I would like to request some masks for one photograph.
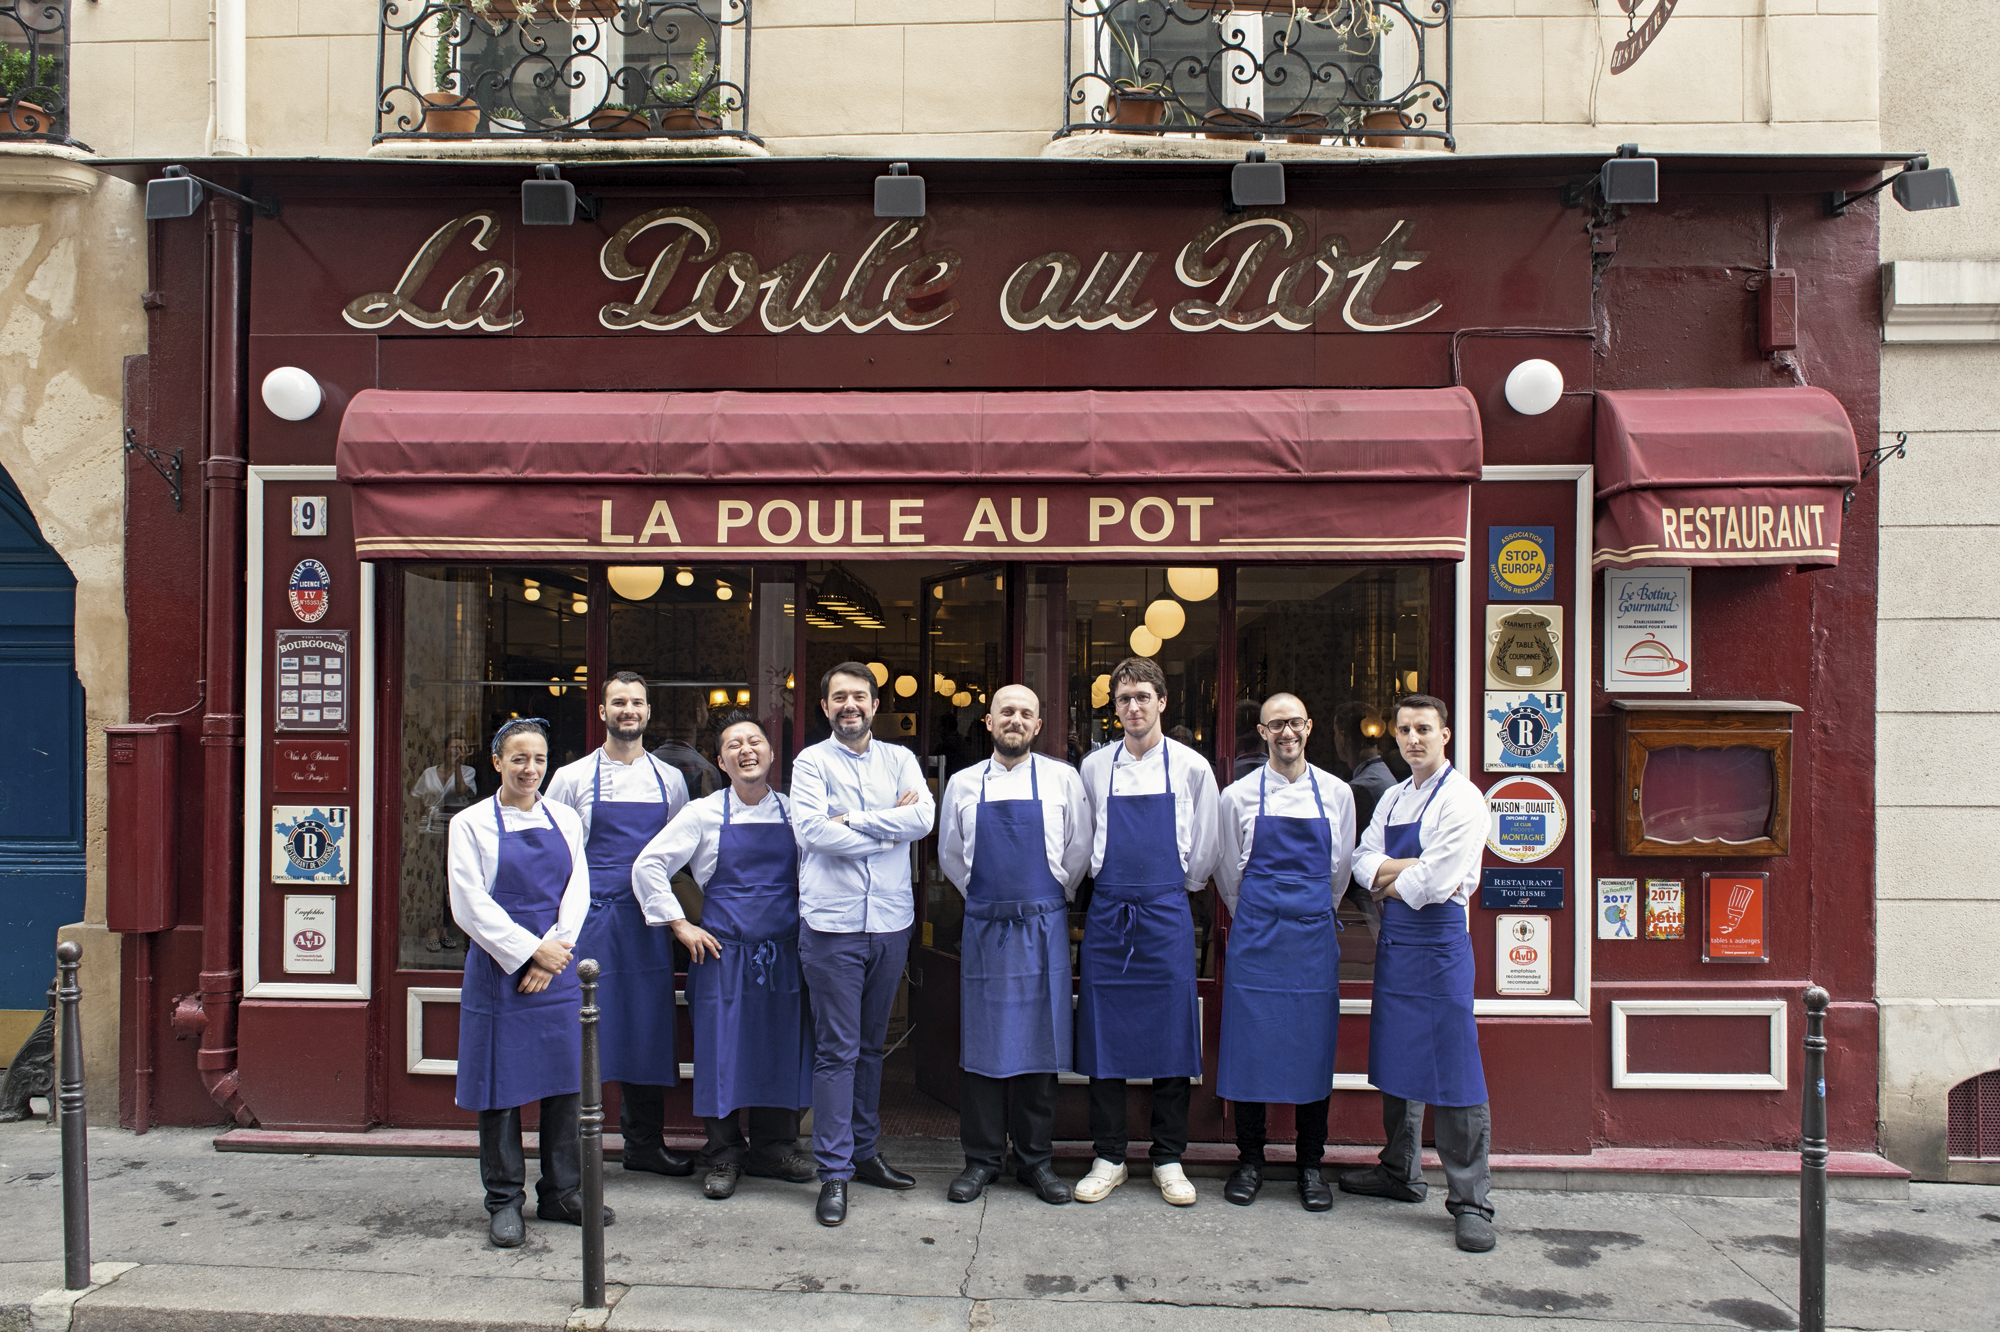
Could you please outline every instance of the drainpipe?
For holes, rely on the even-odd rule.
[[[245,627],[245,517],[247,461],[245,457],[245,221],[241,207],[233,200],[212,197],[207,206],[210,248],[210,376],[206,453],[202,465],[206,525],[204,649],[208,675],[201,738],[204,762],[202,883],[203,923],[198,1071],[212,1098],[241,1126],[254,1128],[256,1121],[240,1093],[237,1060],[237,1006],[241,998],[240,927],[238,903],[242,768],[244,739],[242,655]],[[229,0],[217,0],[219,13]]]
[[[246,156],[250,154],[247,129],[247,0],[211,0],[211,61],[212,67],[211,154],[219,156]]]

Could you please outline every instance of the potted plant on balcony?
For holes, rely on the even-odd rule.
[[[480,111],[474,99],[450,87],[453,73],[453,49],[451,39],[455,33],[460,11],[448,9],[438,15],[432,73],[435,92],[424,94],[425,108],[420,128],[428,133],[457,134],[475,134],[479,128]]]
[[[1165,123],[1172,92],[1166,81],[1145,81],[1137,77],[1113,78],[1107,100],[1105,123],[1115,133],[1131,133],[1143,128],[1159,126]],[[1107,28],[1121,49],[1135,75],[1144,67],[1129,39],[1115,21],[1110,21]],[[1136,128],[1120,129],[1122,125]]]
[[[0,133],[45,134],[53,130],[54,116],[41,105],[23,98],[24,94],[34,89],[55,90],[58,60],[49,54],[32,61],[29,52],[9,47],[0,49]]]
[[[605,21],[617,17],[621,8],[621,0],[470,0],[471,8],[490,23],[517,20],[525,24],[534,22],[539,18],[572,23],[587,19]]]
[[[617,102],[606,102],[589,114],[587,122],[592,132],[599,134],[623,134],[634,135],[647,133],[649,128],[646,118],[642,112],[626,104]]]
[[[723,99],[720,85],[712,83],[716,62],[710,57],[707,37],[698,40],[681,77],[671,82],[663,82],[669,69],[663,67],[654,77],[653,98],[668,105],[658,113],[662,132],[694,132],[700,134],[713,134],[722,128]]]

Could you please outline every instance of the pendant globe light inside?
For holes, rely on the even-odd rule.
[[[876,661],[867,663],[867,667],[878,688],[886,684],[889,677],[889,670],[885,663]]]
[[[659,566],[611,566],[607,572],[607,579],[613,591],[619,596],[632,601],[642,601],[654,595],[664,583],[665,570]]]
[[[954,707],[964,707],[970,705],[971,699],[970,691],[960,690],[952,695],[951,701]]]
[[[675,579],[677,585],[683,587],[689,587],[693,585],[695,578],[693,571],[687,568],[681,568],[676,572]]]
[[[1143,624],[1134,629],[1129,636],[1129,645],[1135,654],[1145,657],[1151,657],[1159,651],[1162,645],[1162,640]]]
[[[1153,602],[1147,609],[1144,618],[1145,627],[1156,637],[1162,641],[1171,639],[1183,631],[1186,625],[1186,613],[1180,603],[1170,598],[1163,598]]]
[[[1203,601],[1215,595],[1219,586],[1219,574],[1215,568],[1170,568],[1165,575],[1170,589],[1183,600],[1191,602]]]
[[[894,686],[894,691],[898,697],[909,698],[917,692],[918,686],[918,680],[912,675],[906,674],[897,677]]]

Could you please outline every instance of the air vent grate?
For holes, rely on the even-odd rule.
[[[1953,1159],[2000,1159],[2000,1070],[1992,1070],[1968,1079],[1953,1088],[1949,1094],[1948,1125],[1948,1156]]]

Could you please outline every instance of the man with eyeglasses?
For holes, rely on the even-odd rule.
[[[1237,1122],[1238,1165],[1224,1187],[1224,1200],[1245,1207],[1254,1201],[1264,1179],[1268,1102],[1295,1106],[1299,1196],[1306,1211],[1327,1211],[1334,1199],[1322,1172],[1339,1016],[1337,903],[1348,882],[1355,835],[1354,799],[1346,783],[1305,759],[1312,722],[1297,696],[1278,692],[1263,703],[1257,730],[1269,749],[1269,761],[1232,784],[1221,796],[1220,852],[1214,878],[1233,919],[1224,967],[1218,1095],[1232,1103]]]
[[[1124,659],[1111,673],[1111,692],[1124,739],[1087,756],[1080,772],[1094,817],[1093,888],[1079,960],[1081,986],[1075,1037],[1075,1071],[1089,1076],[1089,1120],[1096,1158],[1073,1192],[1077,1202],[1099,1202],[1127,1179],[1127,1079],[1151,1079],[1151,1159],[1155,1184],[1170,1205],[1191,1207],[1198,1197],[1181,1164],[1187,1143],[1192,1079],[1201,1072],[1195,938],[1189,896],[1204,890],[1216,863],[1218,801],[1214,774],[1202,754],[1162,733],[1167,697],[1164,673],[1150,658]]]

